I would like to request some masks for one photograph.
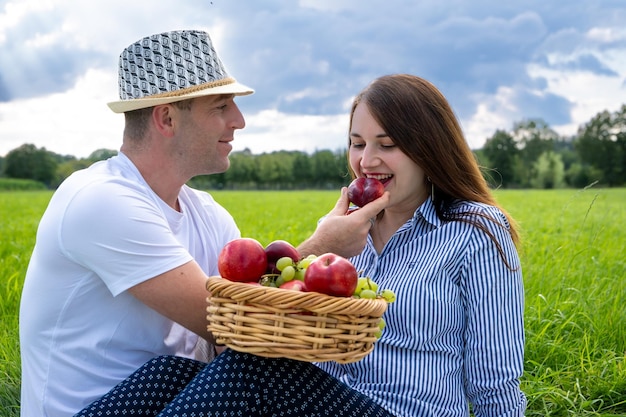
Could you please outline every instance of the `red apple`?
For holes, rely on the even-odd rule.
[[[306,292],[307,290],[305,283],[302,281],[294,279],[295,280],[288,281],[279,286],[279,288],[284,289],[297,291]]]
[[[281,273],[276,268],[276,261],[283,257],[290,257],[294,262],[298,262],[301,257],[297,249],[293,245],[288,242],[284,240],[275,240],[266,246],[265,250],[267,258],[268,264],[267,268],[266,273],[270,274],[274,274]]]
[[[258,281],[265,272],[267,268],[267,258],[264,247],[256,240],[251,238],[239,238],[231,241],[226,244],[221,251],[218,257],[218,271],[223,278],[233,281],[240,282],[245,282]]]
[[[358,273],[354,265],[347,259],[333,253],[326,253],[319,256],[310,263],[305,272],[304,282],[308,291],[320,292],[328,295],[348,297],[352,296],[356,287],[358,280]]]
[[[348,187],[348,199],[357,206],[362,207],[372,201],[382,196],[384,192],[384,186],[382,182],[374,178],[359,177],[352,181]]]

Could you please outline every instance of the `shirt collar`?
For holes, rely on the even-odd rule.
[[[424,220],[432,225],[436,228],[440,227],[442,224],[442,222],[437,215],[436,210],[431,198],[427,198],[416,210],[413,217],[413,222],[415,222],[420,218],[424,219]]]

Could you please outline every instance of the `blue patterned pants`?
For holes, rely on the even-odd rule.
[[[217,416],[223,417],[286,416],[310,417],[319,416],[361,416],[394,417],[370,398],[347,386],[312,364],[288,359],[271,359],[238,352],[228,349],[209,364],[179,357],[169,356],[158,357],[148,362],[104,396],[81,411],[74,417],[119,416],[169,416],[184,417]]]

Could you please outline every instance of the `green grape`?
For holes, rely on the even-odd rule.
[[[284,268],[288,266],[292,266],[294,265],[294,261],[289,257],[287,256],[279,258],[276,262],[276,267],[279,271],[283,271]]]
[[[301,260],[300,260],[297,265],[298,268],[305,269],[309,266],[313,259],[305,258]]]
[[[291,265],[286,265],[281,271],[280,277],[282,278],[285,283],[294,279],[296,273],[296,269]]]
[[[302,269],[298,268],[297,270],[296,268],[294,279],[302,281],[304,281],[305,269]]]
[[[363,289],[360,293],[360,298],[367,299],[375,299],[377,296],[375,292],[369,289]]]
[[[381,317],[378,323],[378,328],[380,329],[376,332],[374,334],[377,339],[380,339],[382,336],[383,330],[386,326],[386,322],[385,322],[384,318]]]
[[[396,300],[396,296],[394,292],[392,290],[388,289],[384,289],[381,293],[382,298],[386,300],[388,303],[392,303]]]
[[[359,277],[357,284],[357,290],[355,290],[355,292],[359,292],[364,289],[373,290],[371,291],[377,292],[378,286],[378,284],[370,278],[365,276],[361,277]]]
[[[274,282],[275,287],[279,287],[286,282],[282,276],[277,276]]]
[[[354,291],[355,296],[356,295],[359,295],[363,289],[364,289],[367,284],[368,277],[359,277],[357,283],[357,285]]]

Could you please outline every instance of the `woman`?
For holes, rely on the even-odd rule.
[[[372,353],[359,362],[341,365],[333,362],[315,364],[284,359],[269,359],[227,350],[207,366],[173,357],[158,357],[89,409],[93,411],[119,401],[147,380],[160,389],[161,399],[152,416],[168,403],[160,415],[194,415],[393,416],[469,416],[471,408],[475,416],[523,416],[527,402],[518,384],[523,370],[523,294],[522,277],[516,247],[518,236],[513,220],[495,202],[446,99],[431,83],[413,75],[391,75],[378,78],[356,97],[351,110],[348,159],[353,177],[378,177],[386,186],[386,206],[373,220],[368,234],[363,234],[362,251],[350,260],[383,288],[391,288],[398,297],[385,314],[387,325]],[[345,187],[341,198],[310,239],[298,247],[302,254],[333,251],[346,256],[334,240],[349,226],[354,230],[355,215],[347,216],[348,204]],[[154,370],[158,376],[178,367],[188,373],[175,384],[161,384]]]
[[[519,388],[519,378],[523,371],[523,293],[521,272],[515,245],[520,240],[513,221],[495,201],[464,138],[453,112],[443,95],[429,82],[410,74],[380,77],[355,98],[351,111],[349,161],[353,177],[373,177],[382,180],[390,196],[390,204],[377,216],[364,251],[350,260],[382,287],[394,289],[398,297],[385,314],[387,326],[373,353],[361,361],[346,365],[325,362],[319,366],[364,393],[378,399],[399,415],[467,416],[467,404],[471,403],[476,416],[523,415],[526,400]]]

